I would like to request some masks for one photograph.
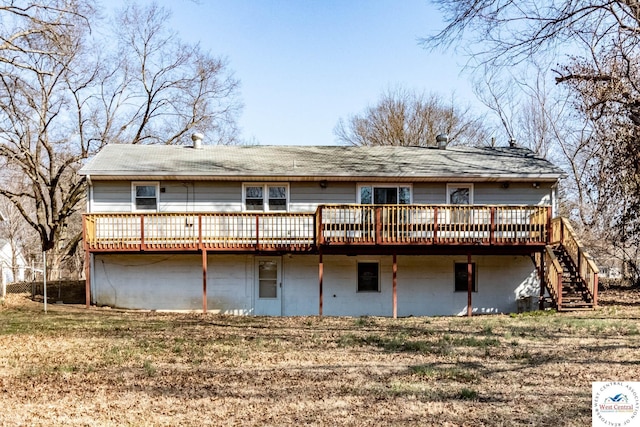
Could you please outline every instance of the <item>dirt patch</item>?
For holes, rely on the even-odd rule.
[[[636,380],[640,377],[640,364],[637,357],[640,347],[640,306],[632,301],[626,305],[608,304],[593,312],[569,313],[536,312],[510,316],[485,316],[470,318],[326,318],[312,317],[276,318],[142,312],[55,305],[44,315],[42,305],[16,296],[7,299],[0,310],[0,425],[212,425],[247,426],[280,425],[352,426],[369,425],[498,426],[541,425],[583,426],[591,424],[591,381]],[[615,298],[604,289],[600,299]]]

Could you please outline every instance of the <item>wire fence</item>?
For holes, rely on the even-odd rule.
[[[0,262],[0,300],[10,294],[28,294],[32,299],[36,299],[44,294],[44,276],[42,268],[37,268],[35,263],[28,265],[24,265],[14,268],[9,267],[5,262]],[[76,303],[80,301],[84,301],[84,280],[80,280],[68,279],[69,275],[69,271],[60,269],[48,269],[47,292],[48,300]],[[75,279],[79,279],[78,274],[71,274]]]
[[[15,294],[28,293],[33,296],[34,290],[35,282],[20,281],[18,282],[8,283],[6,286],[6,294]]]
[[[47,302],[52,303],[81,304],[85,302],[85,280],[56,280],[54,281],[47,281]],[[11,283],[6,285],[6,295],[12,295],[24,294],[33,300],[42,302],[44,297],[44,281],[24,281]],[[0,300],[4,297],[0,294]]]

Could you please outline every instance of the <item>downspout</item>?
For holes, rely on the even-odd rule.
[[[87,213],[92,213],[92,208],[93,190],[91,176],[92,175],[88,174],[87,173],[86,178],[88,186],[87,191]]]
[[[558,193],[557,189],[558,187],[558,181],[551,186],[551,200],[552,214],[552,218],[554,218],[558,216],[558,199],[557,201]]]

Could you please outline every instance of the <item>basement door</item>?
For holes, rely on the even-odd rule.
[[[280,316],[282,312],[282,280],[281,273],[282,269],[281,257],[256,257],[256,268],[254,292],[255,298],[254,315]]]

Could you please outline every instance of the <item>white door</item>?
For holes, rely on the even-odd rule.
[[[254,289],[255,301],[254,314],[259,315],[280,316],[282,311],[281,302],[282,289],[281,266],[281,257],[256,257],[255,291]]]

